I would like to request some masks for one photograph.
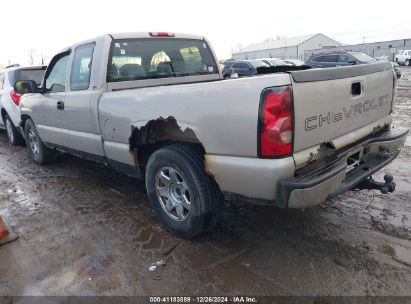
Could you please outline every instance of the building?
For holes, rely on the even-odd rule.
[[[306,60],[305,55],[307,50],[319,49],[319,48],[340,46],[340,43],[320,33],[314,34],[266,42],[251,45],[244,48],[237,52],[232,54],[232,58],[238,60],[245,59],[268,58],[295,59]]]
[[[389,60],[394,61],[395,55],[400,50],[407,49],[411,49],[411,38],[406,39],[394,40],[387,41],[367,43],[351,45],[346,45],[335,47],[319,48],[311,50],[305,49],[305,59],[315,54],[326,52],[338,51],[343,50],[356,51],[365,53],[373,57],[387,56]]]

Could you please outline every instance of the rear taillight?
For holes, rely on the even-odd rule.
[[[16,93],[14,90],[10,92],[10,95],[13,101],[16,105],[17,106],[19,106],[20,99],[22,95],[23,94],[20,94]]]
[[[279,157],[291,154],[292,150],[293,134],[293,114],[292,91],[290,86],[282,86],[267,89],[263,92],[260,106],[259,127],[259,153],[261,157]]]

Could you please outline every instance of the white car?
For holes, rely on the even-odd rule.
[[[399,65],[403,64],[406,66],[410,66],[411,64],[411,50],[402,50],[395,56],[395,60]]]
[[[286,66],[290,65],[281,59],[277,58],[259,58],[261,59],[256,59],[262,61],[270,66]]]
[[[295,59],[287,59],[283,61],[285,61],[285,62],[294,66],[301,66],[305,65],[305,62],[301,60]]]
[[[0,128],[6,129],[8,137],[12,145],[17,145],[21,144],[25,141],[21,135],[19,125],[21,120],[19,104],[21,96],[14,91],[14,86],[17,81],[26,80],[34,80],[39,85],[40,85],[45,72],[46,66],[37,66],[21,67],[17,65],[13,65],[0,70],[0,109],[1,113]]]

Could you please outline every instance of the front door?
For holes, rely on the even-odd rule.
[[[45,78],[45,82],[43,86],[44,90],[43,94],[39,94],[35,97],[39,98],[33,104],[33,112],[36,113],[35,121],[38,132],[42,140],[47,143],[59,146],[64,146],[67,144],[69,137],[69,132],[67,127],[65,111],[65,104],[68,68],[69,57],[70,53],[66,52],[58,55],[54,57],[46,74]]]

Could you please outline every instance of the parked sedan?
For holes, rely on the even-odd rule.
[[[228,79],[231,75],[236,74],[240,77],[245,76],[249,76],[256,75],[257,73],[257,68],[260,67],[268,67],[270,66],[266,63],[260,60],[243,60],[239,61],[229,62],[224,66],[223,73],[223,77]]]
[[[321,68],[343,66],[347,66],[352,65],[374,63],[378,61],[376,59],[366,54],[360,52],[344,51],[340,51],[336,52],[326,53],[317,54],[312,56],[307,60],[305,64],[310,66],[313,68]]]

